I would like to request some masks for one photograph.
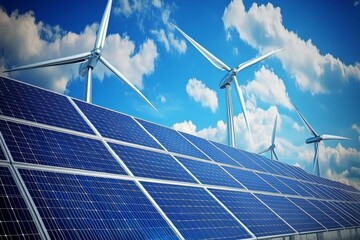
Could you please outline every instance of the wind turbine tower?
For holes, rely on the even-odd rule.
[[[272,161],[273,159],[274,161],[274,156],[276,160],[279,161],[278,157],[275,151],[275,147],[276,147],[275,143],[275,139],[277,123],[277,116],[276,116],[273,128],[272,134],[271,145],[267,148],[264,149],[257,154],[262,154],[266,152],[270,151]]]

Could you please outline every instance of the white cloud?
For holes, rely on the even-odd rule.
[[[209,89],[205,84],[200,81],[196,79],[192,78],[191,80],[190,78],[186,86],[186,90],[189,96],[193,98],[196,102],[200,102],[203,107],[209,107],[213,113],[214,112],[218,109],[218,102],[217,93],[213,90]]]
[[[329,169],[328,169],[326,173],[327,178],[332,179],[332,180],[340,182],[347,185],[350,185],[360,190],[360,184],[358,181],[349,179],[349,172],[348,170],[344,170],[344,171],[340,173],[336,173],[336,172]]]
[[[357,124],[353,124],[352,127],[352,129],[356,131],[359,135],[358,139],[360,142],[360,128]]]
[[[299,125],[297,122],[294,122],[292,126],[292,130],[293,129],[299,132],[304,130],[304,127]]]
[[[81,33],[66,32],[61,30],[59,26],[51,27],[40,22],[36,23],[35,16],[30,11],[22,15],[14,11],[10,16],[2,9],[0,9],[0,49],[3,55],[0,62],[0,69],[8,68],[71,55],[86,52],[92,49],[95,41],[98,24],[87,25]],[[142,76],[151,74],[154,70],[154,63],[158,55],[156,46],[152,40],[146,40],[140,47],[139,51],[135,52],[135,44],[130,40],[128,36],[121,37],[117,34],[107,36],[103,54],[105,58],[139,88],[143,87]],[[30,83],[62,93],[66,92],[66,87],[69,81],[78,77],[78,69],[79,65],[69,65],[63,66],[51,67],[11,73],[10,75],[18,79],[27,79]],[[100,62],[95,69],[94,74],[101,80],[110,73]],[[45,30],[47,38],[51,37],[50,42],[42,37]]]
[[[167,100],[165,96],[164,95],[160,95],[156,98],[159,99],[161,103],[166,103]]]
[[[123,14],[128,17],[135,12],[137,12],[141,11],[144,7],[148,5],[148,3],[144,1],[138,0],[119,0],[119,5],[114,7],[114,9],[115,13],[119,14]],[[155,6],[154,2],[156,1],[153,2],[154,6]]]
[[[160,0],[153,0],[152,2],[153,6],[155,6],[157,8],[161,8],[162,6],[162,1]]]
[[[233,55],[238,56],[239,53],[238,48],[234,47],[232,51]]]
[[[174,129],[178,131],[185,132],[183,133],[188,133],[193,135],[197,135],[196,130],[196,126],[191,120],[189,121],[185,121],[178,123],[173,124],[172,127]]]
[[[245,88],[248,94],[253,94],[261,99],[263,102],[276,105],[279,104],[289,109],[293,108],[284,83],[274,72],[262,66],[260,70],[255,72],[255,79],[247,84]]]
[[[274,55],[280,59],[284,68],[294,79],[298,87],[305,91],[309,91],[313,94],[325,93],[333,90],[337,90],[342,86],[350,79],[355,79],[360,81],[360,62],[353,65],[346,65],[340,59],[336,58],[329,53],[322,55],[317,47],[313,44],[311,40],[303,40],[295,33],[285,28],[282,23],[281,8],[276,8],[270,3],[262,5],[253,4],[247,12],[241,0],[233,0],[224,11],[223,18],[224,28],[229,31],[234,28],[238,33],[240,38],[256,49],[263,53],[279,48],[284,48],[283,51]]]
[[[175,38],[173,32],[169,32],[166,34],[164,29],[159,29],[161,30],[153,30],[149,31],[154,35],[155,35],[156,39],[165,46],[165,49],[169,52],[172,50],[174,50],[180,54],[182,54],[186,52],[187,47],[186,42],[182,39],[180,40]]]

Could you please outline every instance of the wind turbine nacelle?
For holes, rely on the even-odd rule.
[[[224,76],[221,80],[219,85],[220,89],[223,89],[227,86],[225,85],[229,85],[233,79],[233,76],[237,75],[236,74],[236,72],[234,71],[230,71],[229,73]]]
[[[319,142],[323,139],[319,136],[315,136],[317,137],[313,137],[306,139],[306,144],[311,144],[312,143]]]

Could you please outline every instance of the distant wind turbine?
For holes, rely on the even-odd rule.
[[[270,151],[272,161],[274,156],[276,160],[279,161],[278,157],[275,151],[275,146],[276,148],[275,142],[275,138],[277,123],[277,114],[275,120],[275,122],[274,123],[272,135],[271,144],[269,147],[264,149],[257,154],[262,154],[266,152]]]
[[[229,67],[203,47],[184,32],[178,27],[172,23],[169,23],[174,27],[203,55],[216,67],[221,70],[226,70],[228,73],[224,76],[220,82],[220,88],[222,89],[226,88],[226,98],[227,110],[228,132],[228,141],[230,146],[236,147],[235,134],[233,116],[233,111],[231,98],[230,91],[230,84],[234,80],[236,89],[241,105],[243,111],[243,115],[246,123],[246,125],[251,137],[251,131],[247,115],[243,94],[236,77],[237,73],[246,68],[265,59],[266,58],[282,49],[275,50],[259,57],[252,59],[241,64],[234,68]]]
[[[27,65],[19,67],[4,71],[5,72],[10,72],[14,71],[46,67],[62,65],[77,63],[81,63],[79,69],[79,73],[81,77],[87,76],[86,80],[85,95],[85,100],[90,103],[92,100],[92,71],[95,67],[99,61],[100,61],[117,76],[128,85],[139,95],[155,110],[157,110],[144,95],[122,74],[105,59],[102,55],[102,51],[105,42],[108,25],[112,3],[112,0],[108,0],[99,28],[97,34],[94,49],[89,52],[82,53],[70,56],[41,62]]]
[[[309,144],[314,143],[314,150],[313,169],[313,174],[317,176],[320,176],[320,171],[318,157],[318,146],[321,141],[326,140],[351,140],[348,138],[339,136],[331,135],[324,134],[322,135],[317,134],[304,117],[301,113],[297,108],[295,105],[294,107],[303,122],[308,131],[314,136],[307,139],[306,140],[306,144]]]

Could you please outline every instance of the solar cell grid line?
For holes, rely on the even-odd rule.
[[[193,187],[142,182],[142,184],[184,237],[186,239],[244,239],[251,238],[251,235],[213,198],[203,188]]]
[[[224,167],[226,171],[230,174],[248,189],[250,190],[254,190],[261,191],[278,193],[278,191],[257,175],[254,172],[245,170],[237,169],[229,167]]]
[[[297,234],[294,230],[267,207],[262,203],[253,195],[251,193],[221,190],[210,189],[211,192],[242,222],[246,225],[249,229],[257,238],[266,236],[268,237],[272,236],[272,237],[284,235]]]
[[[223,163],[236,166],[240,166],[240,164],[235,161],[225,154],[224,152],[217,148],[212,145],[208,140],[189,134],[181,132],[179,133],[184,136],[186,138],[201,150],[214,161],[221,163]]]
[[[293,177],[287,169],[283,167],[284,164],[280,162],[269,159],[266,158],[266,157],[259,155],[259,158],[261,158],[263,162],[264,162],[269,166],[275,171],[278,173],[274,173],[281,176]]]
[[[171,155],[165,154],[151,151],[132,147],[109,143],[110,146],[135,176],[145,177],[159,179],[164,179],[176,181],[190,182],[195,183],[195,180],[187,173],[185,169],[181,167]]]
[[[300,171],[299,172],[299,168],[291,165],[285,164],[284,165],[288,171],[289,171],[291,175],[292,174],[295,179],[306,181],[312,181],[309,177],[305,176],[307,175]]]
[[[278,190],[280,193],[285,194],[294,195],[298,195],[295,191],[290,188],[285,184],[275,177],[275,176],[263,173],[257,173],[258,177],[259,176],[267,182],[274,188]]]
[[[183,154],[207,160],[210,160],[204,154],[193,145],[185,138],[176,131],[172,129],[165,127],[136,118],[137,121],[151,134],[169,151],[175,153]]]
[[[311,183],[307,182],[301,182],[300,180],[301,185],[301,189],[302,188],[311,195],[316,198],[320,198],[319,199],[323,198],[323,195],[322,195],[315,190],[316,189],[312,187]]]
[[[317,192],[320,196],[319,198],[321,199],[325,199],[329,200],[334,198],[332,196],[331,193],[329,193],[328,188],[322,185],[315,184],[311,184],[311,189],[312,187],[313,191]]]
[[[305,199],[297,198],[289,198],[291,201],[306,212],[319,222],[322,226],[329,230],[341,229],[342,227],[341,225],[334,220],[329,216],[315,206]]]
[[[357,203],[353,203],[345,202],[344,205],[345,205],[350,209],[352,210],[352,215],[358,220],[360,220],[360,208],[358,204]]]
[[[233,178],[225,172],[222,168],[215,164],[194,160],[190,160],[185,158],[177,157],[178,160],[197,178],[201,183],[206,184],[224,186],[239,188],[243,188],[244,187]]]
[[[107,149],[101,141],[74,135],[35,127],[11,122],[3,121],[0,120],[0,130],[2,133],[13,160],[16,162],[20,162],[44,165],[71,168],[75,168],[85,170],[104,172],[127,175],[120,165]]]
[[[327,230],[323,227],[316,221],[302,210],[285,197],[279,196],[275,196],[259,194],[255,195],[261,199],[261,200],[275,212],[289,224],[299,233],[306,233],[324,231]]]
[[[296,192],[301,196],[306,197],[315,197],[312,195],[303,188],[303,184],[299,181],[292,179],[281,177],[279,177],[277,176],[278,179],[284,183],[289,187]]]
[[[43,239],[39,232],[34,221],[26,203],[8,167],[0,165],[0,239]]]
[[[88,125],[83,120],[65,96],[43,89],[0,76],[0,115],[12,117],[63,128],[91,134],[94,134]]]
[[[336,200],[345,201],[349,201],[349,200],[348,196],[345,195],[343,191],[336,188],[331,187],[327,188],[329,189],[329,191],[333,192],[333,199]]]
[[[89,120],[101,135],[101,136],[118,140],[123,141],[154,148],[162,149],[160,145],[130,116],[117,112],[97,106],[73,99],[74,102]]]
[[[260,171],[264,172],[268,172],[266,170],[259,165],[254,162],[250,159],[243,155],[238,149],[225,145],[211,141],[214,145],[223,151],[233,159],[246,168]]]
[[[133,181],[81,175],[61,173],[46,171],[23,169],[19,169],[20,174],[46,227],[51,239],[114,239],[118,238],[127,239],[177,239],[176,235],[150,202],[136,185]]]
[[[359,227],[360,225],[360,219],[357,218],[355,213],[354,212],[345,202],[329,201],[328,203],[333,206],[337,209],[344,214],[344,217],[347,216],[347,220],[353,224],[354,226]]]

